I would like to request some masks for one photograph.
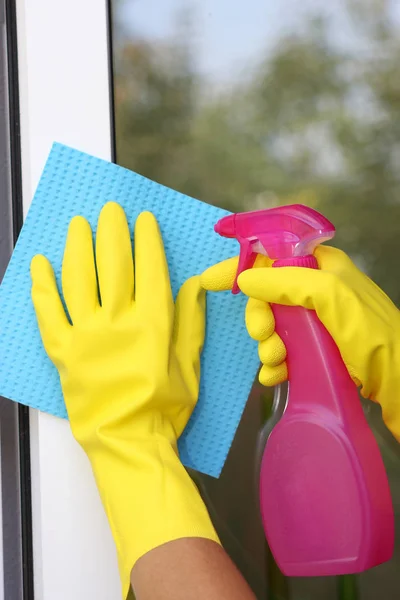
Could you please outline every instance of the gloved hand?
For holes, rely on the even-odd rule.
[[[177,440],[187,423],[198,398],[200,371],[200,359],[205,327],[205,295],[198,276],[190,279],[183,285],[174,305],[161,235],[153,214],[143,213],[138,217],[135,228],[135,264],[133,263],[129,230],[122,207],[115,203],[108,203],[101,212],[98,223],[95,260],[90,226],[83,217],[75,217],[70,223],[62,268],[62,290],[72,324],[68,320],[59,296],[52,267],[44,256],[35,256],[31,265],[32,297],[44,346],[59,372],[63,392],[73,434],[88,455],[116,543],[124,599],[127,595],[131,569],[142,555],[165,542],[185,537],[202,537],[219,541],[197,489],[178,459]]]
[[[283,342],[274,330],[275,322],[269,303],[300,306],[314,310],[337,344],[347,368],[355,383],[360,386],[362,395],[381,404],[384,422],[400,442],[400,312],[382,290],[355,266],[346,254],[332,247],[320,246],[314,252],[321,270],[291,267],[277,268],[257,268],[245,271],[238,278],[239,287],[249,298],[246,310],[246,324],[250,336],[259,342],[259,356],[263,364],[260,374],[260,381],[265,385],[276,385],[287,379],[286,352]],[[237,266],[237,258],[212,266],[202,274],[201,281],[205,289],[215,291],[232,288]]]

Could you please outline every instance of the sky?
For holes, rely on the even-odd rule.
[[[292,31],[301,26],[302,17],[308,13],[318,12],[328,16],[338,44],[354,43],[354,28],[346,15],[344,8],[345,0],[125,0],[121,5],[121,16],[126,32],[133,37],[152,39],[161,39],[175,35],[177,23],[177,15],[181,9],[192,9],[195,21],[194,41],[196,49],[197,64],[200,71],[212,79],[225,79],[232,70],[240,70],[248,68],[261,55],[265,56],[267,52],[285,32]],[[392,17],[400,22],[400,2],[392,0]]]

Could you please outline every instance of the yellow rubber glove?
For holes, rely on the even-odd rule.
[[[218,539],[197,489],[178,458],[177,440],[186,425],[198,398],[200,371],[200,359],[205,327],[205,295],[198,276],[188,280],[182,287],[174,305],[161,235],[155,218],[149,213],[141,213],[135,225],[135,276],[129,231],[124,212],[117,203],[108,203],[101,212],[98,223],[95,262],[90,225],[83,217],[75,217],[70,223],[62,268],[62,285],[64,298],[72,323],[68,321],[59,296],[52,267],[44,256],[35,256],[31,264],[32,297],[45,350],[58,369],[73,434],[88,455],[117,548],[123,595],[127,597],[131,569],[142,555],[161,544],[183,537]]]
[[[266,385],[276,385],[287,379],[286,352],[282,341],[274,330],[275,322],[269,303],[301,306],[314,310],[335,341],[350,374],[357,385],[361,386],[361,395],[381,404],[384,422],[400,442],[400,312],[382,290],[353,264],[349,257],[341,251],[327,246],[321,246],[314,252],[321,270],[291,267],[251,269],[242,273],[238,279],[240,289],[250,297],[246,309],[246,324],[250,336],[259,342],[259,356],[263,364],[260,374],[260,382]],[[231,259],[208,269],[202,276],[202,284],[205,289],[216,291],[232,287],[238,259]]]

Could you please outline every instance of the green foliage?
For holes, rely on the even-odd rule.
[[[335,242],[352,255],[396,302],[400,304],[400,288],[397,263],[400,247],[400,81],[398,75],[400,35],[387,15],[386,3],[381,0],[349,0],[348,8],[358,43],[351,49],[338,48],[330,34],[329,24],[320,18],[312,18],[295,34],[288,34],[246,74],[218,91],[199,75],[195,63],[189,27],[187,37],[180,30],[179,41],[169,40],[150,45],[140,40],[128,41],[116,50],[116,111],[117,157],[119,163],[187,194],[234,211],[247,210],[298,201],[318,208],[333,220],[339,231]]]

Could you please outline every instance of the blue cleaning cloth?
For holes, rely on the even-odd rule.
[[[30,261],[37,252],[46,255],[54,267],[59,285],[63,252],[69,222],[74,215],[83,215],[90,223],[94,232],[101,207],[112,199],[121,204],[126,213],[131,230],[139,213],[144,210],[152,211],[158,220],[164,240],[174,296],[185,279],[238,252],[236,241],[221,238],[213,230],[214,223],[228,212],[193,199],[156,183],[121,167],[59,144],[54,144],[44,169],[30,209],[0,289],[0,395],[59,417],[68,418],[57,372],[43,348],[30,296]],[[186,466],[216,477],[220,475],[258,368],[257,348],[246,332],[244,322],[245,297],[226,293],[208,294],[206,339],[202,359],[202,371],[199,401],[188,425],[179,441],[181,458]]]

